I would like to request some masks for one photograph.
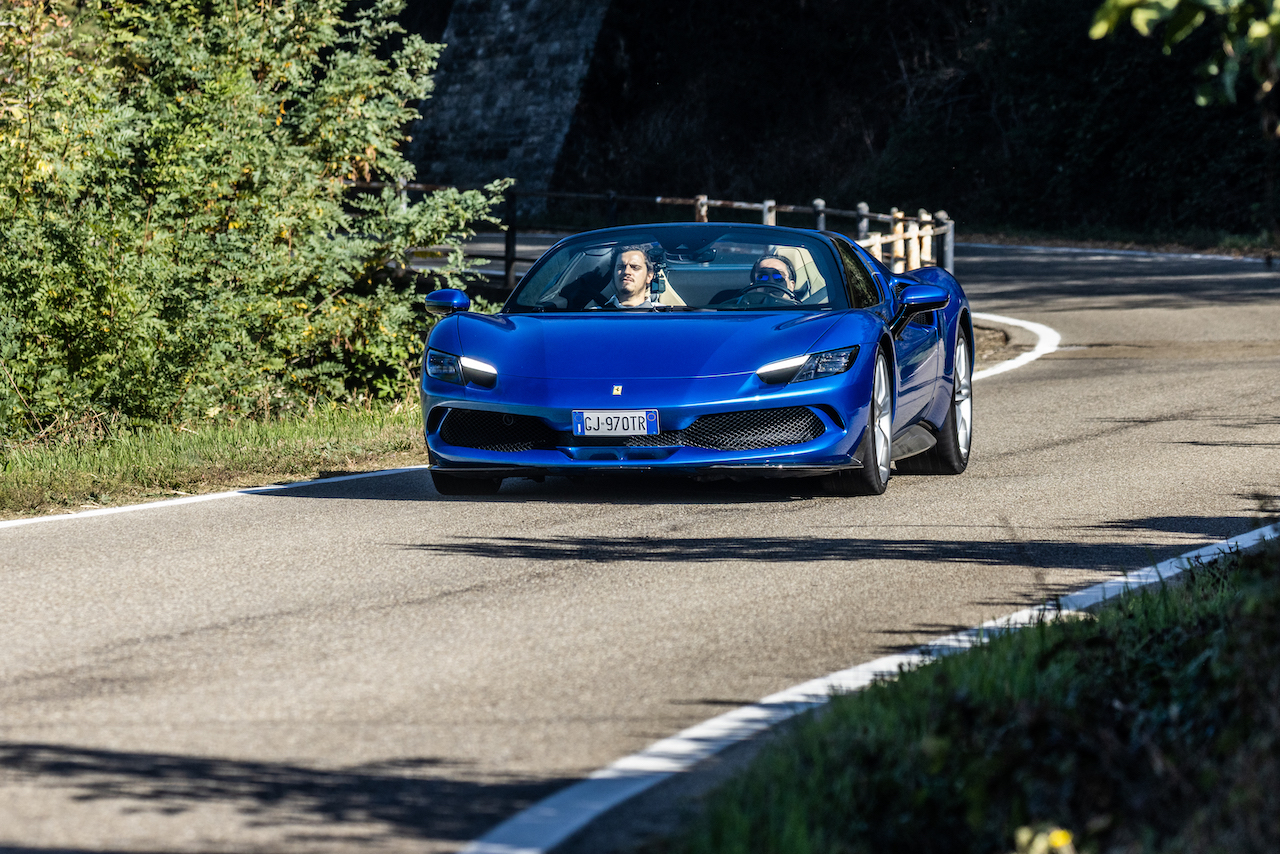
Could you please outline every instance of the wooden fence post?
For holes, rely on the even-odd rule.
[[[918,269],[921,265],[921,243],[920,226],[918,222],[912,221],[907,229],[906,262],[906,270],[913,270]]]
[[[517,233],[517,221],[516,212],[517,208],[516,193],[513,188],[508,190],[505,200],[504,217],[504,224],[506,228],[504,254],[504,264],[505,284],[507,291],[513,291],[515,287],[515,264]]]
[[[942,265],[948,272],[955,273],[954,257],[955,225],[945,210],[935,211],[935,218],[941,223],[946,230],[943,236]]]
[[[869,205],[865,202],[859,202],[856,207],[857,211],[860,215],[857,224],[857,239],[861,240],[867,238],[869,234],[869,222],[866,215],[869,213]]]
[[[763,204],[763,210],[762,223],[765,225],[776,225],[776,201],[772,199],[766,199]]]
[[[904,215],[897,207],[891,207],[890,212],[892,219],[892,227],[893,241],[891,247],[891,269],[893,273],[905,273],[905,262],[903,241],[904,227]]]
[[[871,244],[868,248],[873,257],[877,260],[883,262],[883,248],[882,250],[883,236],[879,233],[863,238],[871,240]]]
[[[932,265],[934,260],[933,233],[933,216],[923,208],[918,210],[918,219],[921,227],[920,248],[920,263],[925,266]]]
[[[820,231],[826,231],[825,199],[817,198],[813,200],[812,205],[816,218],[816,229]]]
[[[695,211],[694,222],[708,222],[708,198],[706,194],[695,195]]]

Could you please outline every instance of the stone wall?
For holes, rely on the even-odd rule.
[[[422,106],[423,118],[412,128],[408,156],[417,164],[419,181],[473,188],[500,177],[516,177],[519,190],[546,190],[575,110],[609,0],[455,0],[442,41],[447,45],[435,77],[435,94]]]

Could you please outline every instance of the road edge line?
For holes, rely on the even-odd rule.
[[[975,320],[983,320],[1002,325],[1014,326],[1031,332],[1037,336],[1037,342],[1033,350],[972,374],[972,381],[982,379],[1016,369],[1057,350],[1061,343],[1061,334],[1046,325],[995,314],[974,312],[971,317]]]
[[[110,515],[232,498],[325,484],[425,470],[429,466],[423,465],[358,473],[333,477],[246,488],[221,492],[186,496],[136,504],[91,509],[75,512],[0,521],[0,529],[16,527],[33,524]]]
[[[1280,537],[1280,522],[1167,559],[1146,569],[1120,574],[1049,603],[990,620],[968,630],[935,638],[905,653],[887,656],[811,680],[688,728],[641,751],[621,759],[511,817],[463,848],[461,854],[546,854],[612,808],[733,745],[749,739],[797,715],[826,704],[833,694],[857,691],[880,678],[895,677],[902,668],[920,666],[939,657],[967,650],[996,634],[1016,630],[1067,611],[1077,611],[1140,588],[1172,579],[1192,566],[1256,546],[1265,540]]]

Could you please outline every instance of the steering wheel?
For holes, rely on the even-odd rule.
[[[749,285],[739,290],[734,298],[734,305],[746,305],[745,299],[751,292],[761,292],[762,296],[782,299],[794,303],[799,303],[800,299],[788,288],[782,285],[761,282]]]

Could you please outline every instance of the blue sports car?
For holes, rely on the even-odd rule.
[[[445,495],[494,494],[504,478],[613,472],[647,472],[708,478],[811,477],[822,490],[838,494],[881,494],[894,466],[899,473],[960,473],[967,467],[972,433],[973,335],[968,301],[953,275],[935,266],[895,275],[863,249],[837,233],[733,223],[669,223],[596,230],[563,239],[537,260],[497,315],[471,313],[469,299],[461,290],[441,289],[426,296],[428,310],[444,316],[431,331],[424,354],[420,394],[431,474],[437,490]]]

